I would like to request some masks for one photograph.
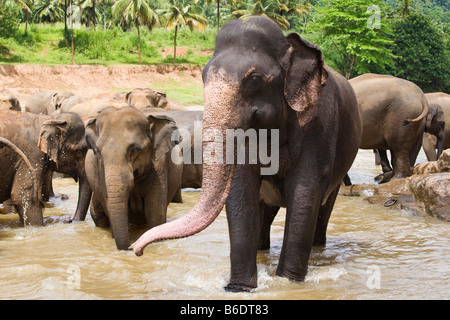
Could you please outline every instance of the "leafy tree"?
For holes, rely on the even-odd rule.
[[[246,9],[237,10],[232,13],[240,18],[244,20],[252,16],[258,15],[267,17],[271,19],[277,23],[282,29],[287,30],[290,25],[288,20],[279,13],[283,11],[288,13],[291,9],[286,6],[285,1],[275,0],[257,0],[251,3],[246,3]]]
[[[450,60],[446,48],[446,44],[444,40],[444,36],[437,31],[435,27],[431,24],[430,19],[420,14],[412,13],[403,20],[396,22],[394,26],[394,37],[395,43],[394,52],[398,57],[395,62],[395,75],[409,80],[417,84],[426,92],[435,91],[450,91]]]
[[[13,37],[16,33],[19,27],[20,21],[18,15],[19,9],[15,6],[11,4],[4,1],[0,1],[0,35],[3,37]]]
[[[54,22],[61,21],[64,14],[63,8],[61,6],[62,3],[61,0],[38,0],[33,12],[33,20],[40,22],[46,21],[44,22]]]
[[[141,57],[141,46],[140,25],[146,25],[151,31],[154,26],[159,25],[159,18],[156,12],[150,7],[149,3],[145,0],[119,0],[112,6],[112,11],[113,15],[117,16],[121,15],[121,22],[131,23],[135,25],[137,30],[138,36],[138,46],[139,64],[143,63],[142,62]]]
[[[200,31],[204,31],[208,25],[207,19],[203,15],[201,8],[191,1],[187,0],[169,0],[169,7],[161,10],[161,19],[169,30],[175,29],[174,38],[174,51],[173,62],[176,63],[176,44],[177,34],[178,28],[184,26],[188,26],[191,31],[195,29]]]
[[[319,32],[320,36],[317,40],[326,52],[334,53],[329,56],[347,79],[358,74],[366,73],[376,68],[378,70],[383,69],[387,66],[392,66],[394,56],[391,51],[392,42],[389,38],[390,29],[385,19],[381,20],[381,14],[384,4],[384,0],[322,0],[319,5],[315,6],[314,20],[311,26],[312,30]]]

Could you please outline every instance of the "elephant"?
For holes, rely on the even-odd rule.
[[[172,134],[176,129],[175,123],[169,117],[162,115],[152,115],[146,116],[140,111],[133,107],[128,106],[120,109],[109,107],[102,110],[97,117],[89,121],[86,131],[86,138],[89,148],[86,158],[86,171],[90,185],[93,191],[90,213],[97,227],[110,227],[118,250],[127,250],[130,244],[128,223],[141,224],[146,223],[151,227],[165,223],[167,207],[170,202],[181,202],[181,186],[182,165],[171,162],[171,154],[173,149],[178,150],[177,141],[171,141]]]
[[[82,103],[88,100],[86,97],[78,95],[72,95],[66,99],[61,103],[61,107],[58,109],[60,113],[70,112],[71,108],[80,103]]]
[[[158,108],[168,110],[185,110],[185,108],[181,106],[172,106],[167,99],[166,93],[161,91],[157,91],[147,88],[136,88],[130,92],[125,95],[125,101],[131,106],[136,108],[140,110],[147,108]]]
[[[181,182],[181,188],[201,188],[202,178],[202,169],[201,156],[202,152],[201,147],[201,137],[202,125],[203,111],[165,111],[158,108],[147,108],[142,110],[143,113],[147,115],[165,115],[174,120],[177,127],[180,131],[181,137],[175,140],[180,140],[179,146],[183,153],[183,170]]]
[[[425,95],[419,87],[410,81],[387,75],[365,74],[349,80],[355,92],[362,115],[363,125],[363,131],[360,149],[377,149],[380,154],[382,163],[387,165],[383,168],[384,176],[381,182],[386,182],[393,178],[397,179],[410,176],[418,154],[422,145],[422,139],[426,124],[426,118],[429,108]],[[391,151],[393,171],[386,171],[390,168],[386,153],[386,149]]]
[[[0,94],[0,109],[13,110],[17,111],[21,111],[21,107],[20,102],[17,98],[11,95],[7,94]]]
[[[84,168],[84,161],[87,150],[84,125],[76,114],[46,115],[4,110],[0,110],[0,136],[9,140],[24,153],[32,165],[35,172],[34,185],[36,196],[32,194],[32,180],[30,180],[29,170],[24,164],[17,153],[4,148],[0,150],[0,178],[2,182],[0,186],[0,202],[10,199],[16,211],[25,225],[43,225],[43,216],[41,202],[49,200],[52,175],[54,171],[66,174],[74,178],[79,184],[79,196],[75,215],[85,215],[88,209],[91,195],[91,190],[88,184]]]
[[[320,48],[295,33],[284,36],[278,25],[270,19],[257,16],[244,20],[234,20],[225,24],[217,36],[214,53],[202,72],[205,100],[203,119],[203,167],[202,188],[199,199],[193,209],[182,217],[146,231],[131,247],[139,257],[149,243],[159,240],[186,237],[202,231],[214,221],[225,204],[230,237],[231,278],[225,289],[229,291],[249,291],[257,286],[256,256],[258,248],[267,248],[271,223],[280,207],[286,207],[286,220],[283,243],[276,274],[294,281],[304,281],[312,245],[325,245],[328,221],[341,183],[357,154],[361,139],[362,125],[355,95],[347,80],[325,64]],[[268,141],[274,163],[278,161],[278,166],[268,162],[260,154],[259,161],[229,161],[241,154],[251,154],[250,143],[239,152],[235,143],[231,150],[226,150],[235,133],[241,130],[249,134],[255,134],[263,146]]]
[[[62,92],[46,91],[42,91],[32,95],[32,96],[27,99],[25,106],[25,111],[38,114],[44,114],[49,115],[59,109],[64,101],[74,95],[72,92]]]
[[[433,161],[437,160],[444,149],[450,148],[450,95],[442,92],[435,92],[433,93],[426,93],[425,95],[429,104],[438,106],[441,109],[436,113],[436,117],[432,120],[437,121],[431,124],[435,131],[430,134],[424,133],[423,148],[429,161]],[[441,110],[443,114],[443,119],[440,114]]]
[[[117,100],[107,99],[97,99],[89,99],[85,101],[79,103],[70,108],[69,112],[75,113],[79,115],[83,120],[86,123],[91,119],[96,117],[99,112],[105,108],[112,106],[119,108],[129,106],[125,102],[121,102]]]

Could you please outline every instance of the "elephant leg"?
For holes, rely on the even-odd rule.
[[[261,227],[258,249],[261,250],[268,250],[270,247],[270,233],[271,225],[279,210],[279,207],[275,206],[274,207],[267,205],[262,200],[260,208],[263,221],[262,220]]]
[[[290,172],[286,181],[286,196],[287,201],[286,216],[283,244],[276,273],[280,276],[285,277],[294,281],[303,281],[307,273],[308,266],[308,262],[314,238],[319,209],[330,181],[329,170],[325,167],[322,168],[311,166],[312,161],[305,160],[304,165],[296,165],[298,172]],[[308,172],[303,168],[308,168]]]
[[[257,286],[257,275],[256,258],[259,241],[260,227],[260,196],[259,191],[261,180],[259,174],[259,168],[256,174],[251,166],[237,165],[231,188],[226,205],[227,218],[230,237],[230,246],[231,272],[230,283],[224,288],[228,291],[238,292],[239,291],[249,291]]]
[[[407,151],[409,150],[405,150],[401,149],[403,150],[392,150],[391,154],[392,156],[393,173],[394,179],[398,179],[403,178],[410,176],[411,172],[410,165],[410,152]]]
[[[389,160],[387,156],[387,150],[383,150],[379,149],[378,151],[380,158],[380,164],[382,168],[383,173],[385,173],[393,170],[389,162]]]
[[[376,176],[374,180],[380,183],[384,183],[389,181],[393,176],[393,170],[390,164],[389,160],[387,156],[387,150],[385,150],[377,149],[377,153],[379,154],[380,160],[380,164],[382,168],[383,173],[377,176]],[[392,151],[391,154],[392,156]],[[394,163],[394,158],[393,161]]]
[[[340,184],[338,184],[334,191],[332,191],[327,200],[319,209],[315,232],[314,237],[313,245],[318,246],[324,246],[326,243],[326,232],[328,224],[329,219],[337,197],[340,188]]]
[[[94,196],[92,199],[90,206],[90,210],[91,216],[96,226],[102,228],[106,228],[110,227],[110,222],[100,202]]]

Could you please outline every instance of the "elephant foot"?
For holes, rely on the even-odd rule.
[[[374,180],[380,184],[386,183],[390,181],[393,177],[394,175],[394,171],[390,171],[383,173],[375,177]]]
[[[240,284],[234,284],[230,283],[223,289],[228,292],[250,292],[254,289],[257,287],[252,287]]]

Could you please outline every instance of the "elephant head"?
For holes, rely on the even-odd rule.
[[[164,109],[168,108],[168,102],[166,98],[166,94],[164,92],[160,92],[147,88],[141,89],[143,88],[138,88],[126,94],[125,100],[130,106],[134,107],[139,110],[142,110],[146,108],[160,108]]]
[[[445,138],[445,120],[443,111],[440,105],[434,104],[429,104],[429,111],[427,115],[426,121],[425,132],[435,136],[437,140],[434,144],[433,140],[432,150],[433,149],[437,148],[436,160],[439,158],[443,151]]]
[[[70,113],[63,113],[65,114],[55,115],[49,119],[44,121],[41,127],[38,145],[41,151],[47,154],[50,159],[54,162],[56,167],[55,171],[72,176],[76,181],[80,174],[84,175],[84,160],[88,149],[85,139],[85,130],[84,125],[81,119],[78,115]]]
[[[0,109],[13,110],[17,111],[21,111],[21,106],[19,100],[13,96],[12,96],[8,94],[0,94]]]
[[[51,107],[48,111],[48,114],[50,114],[54,112],[55,111],[60,109],[64,101],[75,95],[71,92],[57,92],[53,94],[51,102]]]
[[[88,152],[86,168],[89,180],[95,194],[100,194],[111,228],[118,250],[128,249],[130,243],[128,229],[129,202],[130,194],[137,183],[145,182],[154,170],[163,170],[158,160],[174,147],[175,142],[171,140],[172,133],[176,128],[174,121],[170,118],[163,115],[154,115],[146,116],[138,110],[132,107],[126,107],[119,109],[108,107],[101,111],[97,117],[88,123],[86,139],[91,150]]]
[[[245,21],[237,20],[231,21],[224,25],[217,37],[215,52],[203,71],[205,106],[203,118],[203,151],[220,147],[207,133],[214,129],[225,137],[227,130],[244,129],[280,129],[280,147],[285,141],[290,132],[283,132],[283,124],[289,121],[296,121],[301,131],[315,116],[318,100],[328,76],[321,51],[317,46],[301,38],[296,34],[291,34],[285,37],[277,25],[271,20],[260,17],[252,17]],[[212,223],[222,209],[228,197],[236,165],[224,162],[220,163],[206,163],[204,153],[202,189],[199,200],[190,213],[183,217],[147,231],[132,247],[138,256],[148,243],[159,240],[189,236],[202,230]],[[228,143],[223,139],[223,151]],[[216,145],[211,149],[211,143]]]
[[[85,168],[85,159],[88,148],[85,138],[85,130],[84,123],[78,115],[71,113],[62,113],[64,114],[54,115],[42,123],[38,143],[40,150],[47,154],[55,165],[55,171],[69,175],[79,184],[79,190],[77,207],[73,220],[83,220],[86,215],[91,198],[92,192],[87,179]]]

